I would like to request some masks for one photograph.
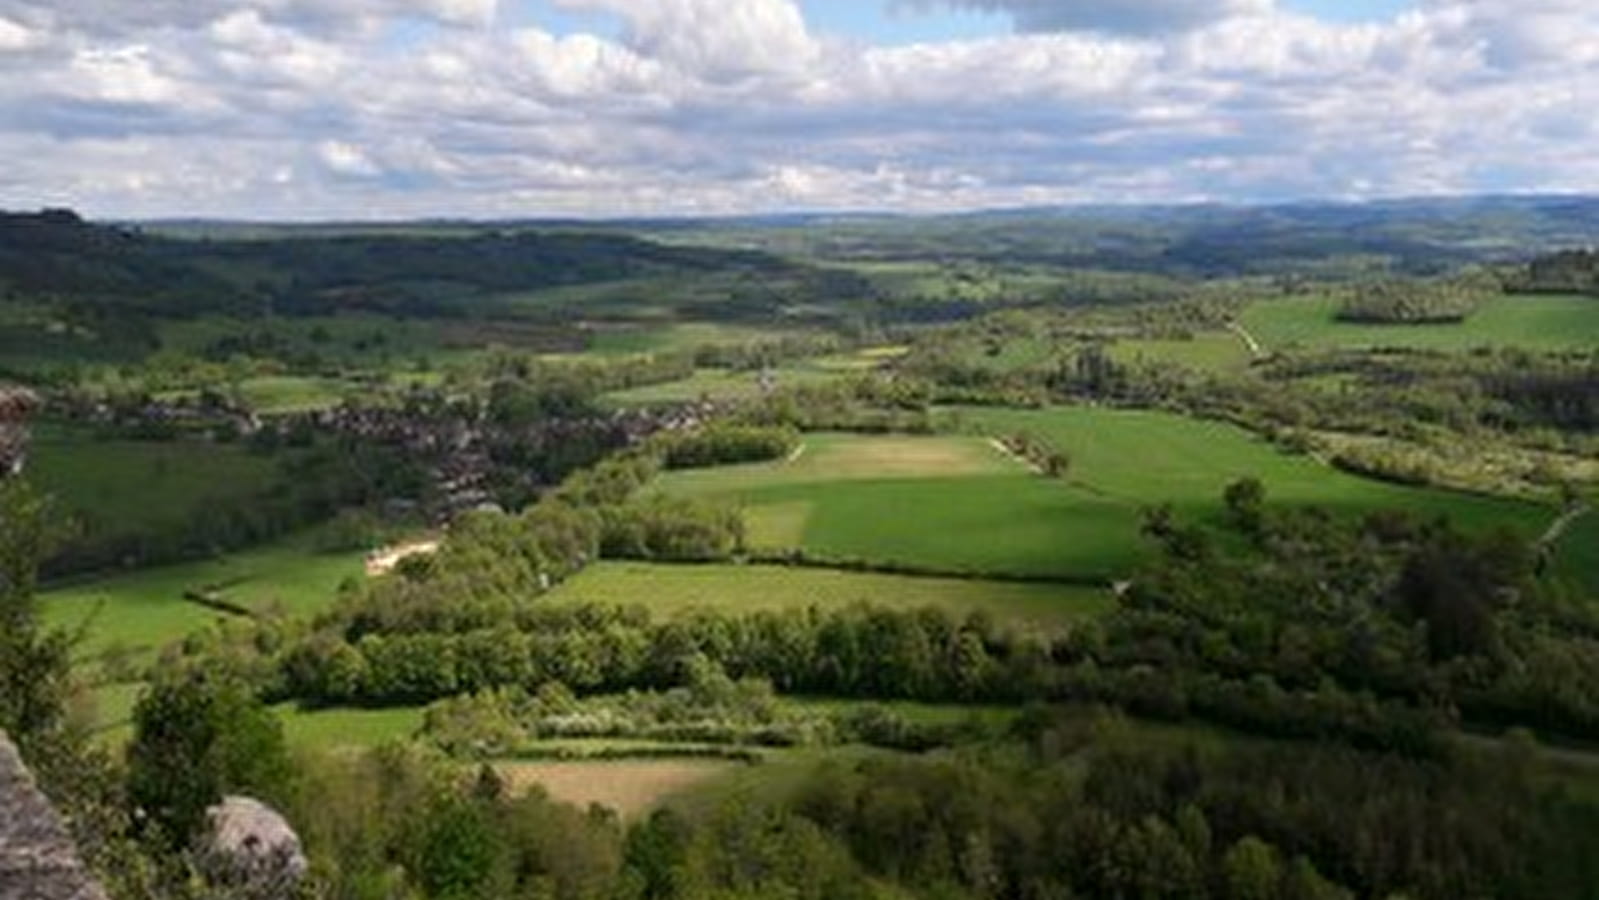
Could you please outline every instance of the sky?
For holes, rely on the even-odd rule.
[[[672,216],[847,210],[931,212],[1026,205],[1275,201],[1511,192],[1599,192],[1599,3],[1594,0],[0,0],[0,209],[70,206],[100,218],[398,219],[415,217]]]

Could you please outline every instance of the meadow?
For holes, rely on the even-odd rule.
[[[39,596],[45,624],[83,635],[76,651],[80,657],[94,658],[114,648],[144,659],[164,645],[226,618],[230,615],[185,599],[187,591],[207,591],[221,601],[265,615],[306,616],[331,604],[340,582],[363,574],[364,552],[318,553],[307,535],[295,538],[199,562],[147,569],[49,589]]]
[[[722,369],[700,369],[692,377],[675,381],[612,392],[604,395],[604,402],[614,406],[639,406],[691,402],[707,399],[718,401],[742,400],[758,396],[762,392],[761,373],[754,371],[737,371]],[[774,384],[780,386],[823,383],[838,377],[838,372],[795,366],[784,366],[773,370]]]
[[[1535,536],[1553,519],[1554,511],[1536,504],[1392,485],[1341,473],[1304,456],[1290,455],[1236,427],[1163,413],[1075,407],[1046,410],[961,409],[957,417],[965,427],[996,435],[1030,431],[1071,456],[1071,468],[1065,480],[1036,476],[977,437],[885,438],[826,435],[808,437],[802,454],[794,461],[667,474],[659,484],[668,493],[729,498],[746,509],[754,545],[799,547],[822,558],[856,559],[949,572],[999,573],[1103,581],[1125,575],[1149,550],[1138,534],[1141,514],[1148,507],[1170,502],[1179,515],[1214,524],[1221,520],[1221,492],[1232,480],[1259,477],[1275,504],[1322,506],[1338,513],[1397,507],[1424,516],[1448,515],[1467,528],[1485,529],[1502,524]]]
[[[959,617],[982,610],[997,620],[1051,629],[1098,615],[1113,607],[1110,591],[1066,585],[992,582],[976,580],[914,577],[763,565],[665,565],[625,562],[598,563],[560,586],[542,602],[642,605],[659,617],[678,617],[700,610],[731,614],[800,608],[828,609],[864,603],[894,608],[938,608]]]
[[[88,429],[47,424],[35,428],[28,466],[30,478],[38,488],[54,497],[62,513],[78,518],[93,533],[143,533],[184,527],[196,513],[208,506],[244,502],[260,493],[276,474],[275,460],[249,453],[243,446],[196,441],[161,441],[99,440]]]
[[[721,401],[741,400],[756,397],[764,390],[762,373],[758,371],[705,368],[686,379],[612,392],[604,395],[604,401],[614,406],[632,406],[690,402],[706,399]],[[905,352],[903,347],[879,347],[789,362],[775,367],[769,372],[771,387],[778,388],[826,383],[839,377],[876,370]],[[658,352],[662,349],[684,349],[659,346],[653,343],[656,338],[640,337],[640,349]],[[669,334],[690,328],[690,333],[708,336],[717,332],[702,333],[697,325],[671,326]],[[724,337],[739,335],[741,331],[724,332]]]
[[[635,821],[675,797],[692,791],[748,766],[741,762],[693,759],[619,760],[512,762],[496,763],[495,769],[514,791],[523,792],[538,788],[556,800],[584,809],[597,805],[613,810],[625,822]]]
[[[1494,299],[1460,324],[1380,325],[1341,322],[1335,318],[1341,301],[1325,297],[1263,301],[1251,305],[1240,318],[1243,324],[1270,352],[1294,345],[1317,348],[1334,347],[1405,347],[1442,350],[1463,350],[1486,346],[1514,346],[1541,350],[1592,349],[1599,334],[1599,299],[1581,296],[1539,295],[1514,295]]]

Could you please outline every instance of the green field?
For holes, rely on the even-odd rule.
[[[1142,362],[1168,362],[1208,371],[1238,370],[1247,367],[1252,357],[1246,345],[1239,336],[1231,332],[1206,332],[1194,335],[1190,340],[1167,339],[1125,340],[1111,345],[1110,353],[1117,361],[1127,364]]]
[[[752,398],[761,394],[761,374],[753,371],[740,372],[721,369],[702,369],[690,378],[604,394],[605,402],[618,406],[636,406],[653,404],[690,402],[706,399],[722,401]],[[838,377],[838,372],[814,368],[782,367],[773,371],[774,385],[778,387],[822,383]]]
[[[336,379],[294,376],[266,376],[244,380],[240,385],[241,397],[251,410],[264,415],[297,413],[332,408],[340,403],[348,386],[343,382]]]
[[[343,708],[304,710],[292,704],[281,704],[273,708],[282,721],[286,738],[292,746],[335,749],[371,747],[411,738],[421,728],[424,711],[423,707],[401,707],[386,709],[347,709]]]
[[[658,616],[676,616],[702,609],[731,613],[815,607],[823,610],[862,603],[899,608],[935,607],[959,616],[982,609],[1001,621],[1052,627],[1100,614],[1114,605],[1110,591],[1061,585],[1002,583],[968,580],[912,577],[758,565],[661,565],[616,562],[596,564],[559,587],[542,602],[595,603],[617,605],[641,604]]]
[[[214,593],[226,602],[266,614],[307,615],[331,604],[340,581],[363,574],[364,553],[323,554],[313,551],[307,538],[301,537],[210,560],[144,570],[45,591],[40,597],[46,625],[84,631],[84,640],[77,649],[80,656],[94,656],[116,646],[142,656],[228,615],[184,599],[185,592],[220,586]]]
[[[1427,349],[1458,350],[1482,346],[1516,346],[1534,349],[1591,349],[1599,340],[1599,299],[1580,296],[1509,296],[1493,300],[1461,324],[1421,325],[1376,325],[1338,322],[1335,317],[1341,302],[1335,299],[1321,298],[1263,301],[1248,307],[1241,322],[1270,352],[1295,344],[1310,347],[1411,347]]]
[[[86,520],[98,534],[158,531],[182,527],[203,507],[245,502],[266,488],[276,472],[273,459],[251,454],[242,446],[193,440],[153,442],[95,439],[86,429],[51,425],[35,428],[28,466],[29,477],[37,487],[55,497],[63,511]]]
[[[1449,515],[1470,528],[1504,524],[1534,536],[1553,518],[1553,511],[1535,504],[1395,486],[1340,473],[1303,456],[1288,455],[1236,427],[1161,413],[1065,407],[1048,411],[965,409],[961,414],[966,424],[997,434],[1026,431],[1041,435],[1072,456],[1072,470],[1064,482],[1033,475],[973,438],[892,438],[920,450],[913,465],[895,459],[881,438],[822,436],[807,439],[807,451],[798,461],[669,474],[660,483],[668,492],[732,498],[750,515],[754,542],[799,545],[811,553],[939,569],[1109,579],[1125,573],[1149,550],[1138,535],[1142,509],[1169,501],[1181,515],[1212,523],[1219,519],[1221,490],[1231,481],[1248,476],[1261,478],[1276,503],[1313,504],[1344,512],[1396,507],[1426,516]],[[978,450],[990,453],[984,466],[973,461]]]
[[[706,322],[623,324],[594,326],[589,329],[589,352],[607,355],[655,353],[690,350],[709,345],[741,344],[781,338],[785,333],[771,329]]]

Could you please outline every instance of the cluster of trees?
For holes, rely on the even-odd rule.
[[[1425,280],[1401,279],[1370,280],[1356,285],[1340,307],[1337,316],[1343,321],[1385,324],[1421,324],[1458,323],[1468,318],[1486,301],[1502,291],[1498,282],[1489,276]]]
[[[941,700],[1014,699],[1047,695],[1052,671],[1049,643],[1007,635],[980,618],[960,622],[937,610],[905,612],[859,607],[825,612],[800,610],[733,616],[706,613],[681,621],[653,622],[642,608],[580,607],[476,603],[468,612],[415,606],[388,621],[395,626],[379,632],[368,614],[326,623],[315,632],[285,645],[268,660],[267,681],[277,695],[320,703],[409,704],[502,686],[520,686],[530,691],[557,680],[584,694],[640,689],[667,689],[684,683],[687,661],[701,655],[737,678],[762,677],[784,691],[848,697]],[[418,630],[407,626],[438,625],[444,617],[463,630]]]
[[[563,683],[551,681],[532,693],[520,686],[496,688],[438,701],[428,707],[422,734],[451,755],[494,758],[536,752],[540,740],[582,738],[628,739],[701,746],[827,746],[850,743],[917,751],[989,737],[988,729],[976,719],[950,723],[918,722],[877,703],[852,704],[834,711],[822,711],[782,702],[769,680],[757,678],[732,679],[714,662],[700,655],[685,659],[681,687],[581,698]]]
[[[1520,291],[1552,293],[1581,293],[1599,296],[1599,251],[1591,249],[1578,249],[1559,252],[1538,258],[1529,263],[1525,271],[1513,274],[1509,282],[1513,288]]]
[[[665,466],[670,469],[700,468],[731,464],[766,461],[785,458],[798,446],[800,438],[798,430],[792,427],[740,426],[735,424],[717,423],[694,431],[664,433],[655,440],[656,451],[662,454]]]
[[[800,431],[843,431],[865,433],[897,433],[926,434],[935,430],[930,410],[934,398],[929,383],[913,379],[862,376],[818,384],[788,386],[735,412],[733,420],[744,424],[794,429]]]

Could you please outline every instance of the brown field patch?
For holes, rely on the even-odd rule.
[[[587,761],[511,762],[499,764],[496,768],[517,792],[540,786],[554,799],[583,808],[595,804],[614,809],[623,820],[634,820],[648,813],[670,797],[706,783],[741,767],[741,763],[717,760],[623,760],[619,761]]]

